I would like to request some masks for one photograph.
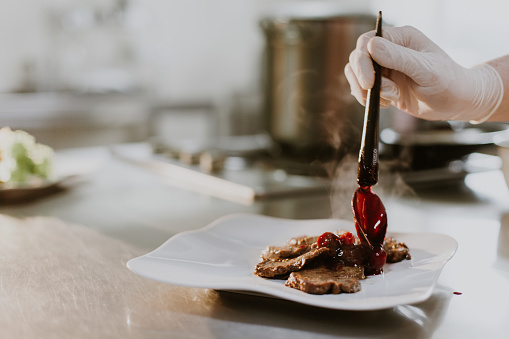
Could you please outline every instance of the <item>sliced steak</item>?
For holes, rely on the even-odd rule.
[[[351,267],[345,266],[338,270],[331,270],[324,266],[320,266],[316,268],[306,269],[291,273],[285,284],[285,286],[301,290],[306,293],[315,294],[325,294],[329,293],[334,294],[338,294],[343,292],[348,293],[354,293],[361,290],[361,285],[359,279],[365,279],[363,267]]]
[[[282,246],[268,246],[261,254],[261,258],[265,260],[278,260],[282,259],[293,258],[301,255],[308,252],[313,248],[317,247],[316,243],[317,237],[311,237],[303,236],[290,239],[286,245]]]
[[[326,253],[329,254],[329,249],[325,248],[315,248],[297,257],[288,259],[282,259],[274,260],[268,259],[258,263],[255,269],[254,273],[259,276],[268,278],[285,275],[297,271],[301,269],[308,263],[321,256]]]
[[[305,245],[316,246],[316,244],[318,236],[300,236],[302,237],[297,237],[293,238],[288,241],[289,244],[295,246]]]
[[[399,242],[395,239],[391,237],[386,237],[385,242],[383,246],[384,251],[386,252],[387,256],[386,263],[396,263],[406,259],[408,260],[412,258],[409,252],[409,249],[405,243]]]
[[[297,257],[311,250],[311,246],[307,245],[291,246],[293,245],[287,245],[285,246],[270,246],[265,249],[261,254],[261,258],[267,260],[277,260]]]

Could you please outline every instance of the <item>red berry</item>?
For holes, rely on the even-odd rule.
[[[355,239],[354,235],[350,232],[345,232],[340,235],[339,238],[341,242],[341,244],[346,245],[354,245],[355,243]]]
[[[318,247],[326,247],[334,251],[341,247],[341,242],[338,236],[333,233],[329,232],[325,232],[320,236],[318,237],[317,242]]]

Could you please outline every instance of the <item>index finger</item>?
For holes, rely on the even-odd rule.
[[[371,38],[375,36],[375,30],[362,34],[357,40],[356,47],[354,51],[350,54],[349,61],[352,70],[358,80],[360,85],[362,89],[367,90],[372,88],[374,84],[374,70],[371,56],[368,50],[368,44]]]

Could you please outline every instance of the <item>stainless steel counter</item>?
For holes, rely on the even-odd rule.
[[[177,232],[200,228],[225,214],[245,212],[296,219],[331,218],[341,203],[325,194],[313,194],[256,201],[252,205],[239,204],[175,187],[165,178],[108,156],[105,149],[71,150],[66,154],[79,157],[99,154],[100,165],[70,187],[29,203],[0,206],[0,322],[2,337],[31,338],[61,337],[208,338],[362,338],[366,337],[409,338],[480,338],[506,338],[509,330],[509,194],[499,170],[468,175],[463,186],[430,188],[397,196],[388,189],[382,196],[388,212],[390,230],[401,232],[440,232],[454,237],[459,243],[458,251],[442,272],[433,295],[425,302],[378,311],[352,312],[321,309],[276,299],[169,285],[142,278],[129,271],[125,265],[128,260],[154,249]]]

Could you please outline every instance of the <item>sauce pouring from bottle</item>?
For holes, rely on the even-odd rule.
[[[378,135],[380,100],[381,76],[381,66],[373,60],[373,64],[375,72],[375,81],[372,89],[368,90],[368,97],[365,112],[363,129],[360,152],[359,153],[357,182],[359,186],[354,193],[352,200],[352,208],[357,234],[362,243],[366,245],[372,250],[365,268],[367,275],[382,274],[386,258],[386,254],[383,247],[387,226],[387,216],[385,208],[381,200],[372,190],[372,186],[376,185],[378,181],[379,156],[378,147]],[[381,12],[379,12],[376,25],[376,36],[382,36],[382,19]]]

